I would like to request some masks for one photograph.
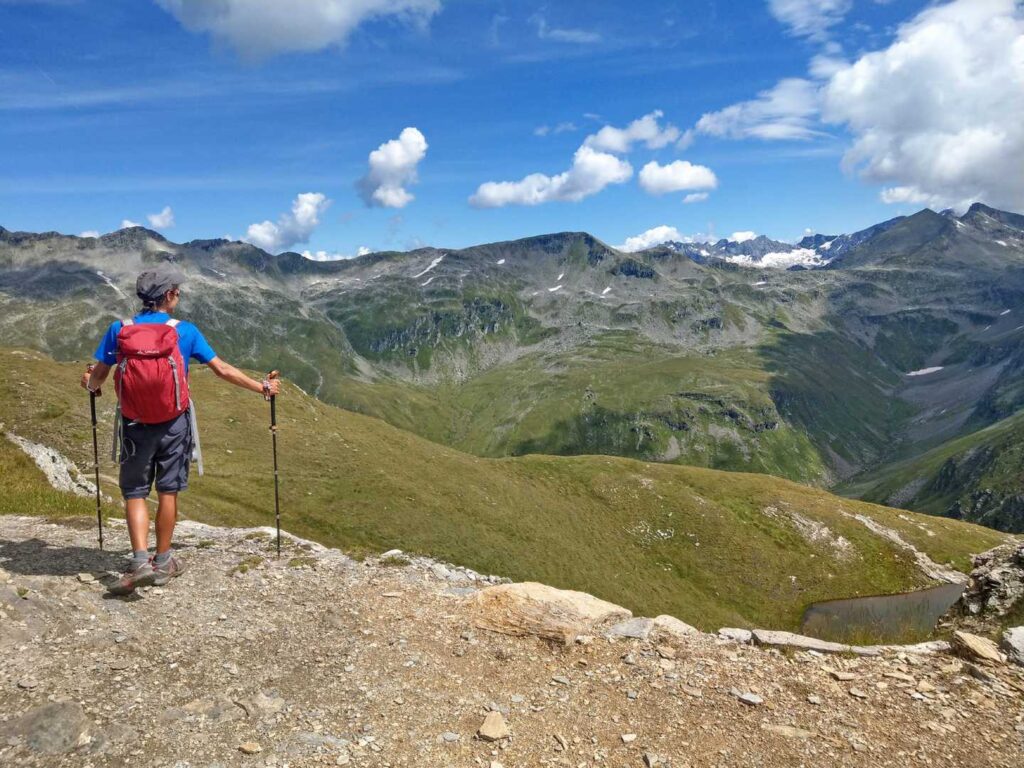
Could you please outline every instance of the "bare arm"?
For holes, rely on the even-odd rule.
[[[262,382],[254,379],[222,359],[215,357],[208,363],[208,367],[220,378],[239,387],[262,394],[264,393]],[[279,394],[280,386],[276,372],[268,376],[269,384],[269,394],[274,395]]]
[[[101,386],[105,381],[112,367],[102,362],[98,362],[88,366],[81,379],[81,386],[99,395]]]

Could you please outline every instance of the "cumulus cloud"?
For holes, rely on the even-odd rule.
[[[301,255],[307,259],[314,261],[328,261],[347,260],[368,254],[372,251],[364,246],[360,246],[355,255],[323,250],[312,251],[308,250],[301,251]]]
[[[708,193],[692,193],[686,195],[683,200],[683,204],[691,204],[706,201],[708,198]]]
[[[587,137],[584,144],[597,150],[622,154],[630,152],[634,143],[641,142],[650,149],[659,149],[679,140],[684,136],[672,123],[662,127],[658,121],[664,116],[662,110],[656,110],[632,122],[624,129],[611,126],[604,126],[597,133]]]
[[[290,212],[281,215],[276,222],[268,220],[250,225],[243,240],[270,253],[276,253],[287,250],[299,243],[306,242],[320,222],[320,217],[332,202],[322,193],[301,193],[294,199]]]
[[[755,239],[757,236],[756,232],[752,231],[739,231],[731,233],[727,239],[732,242],[741,243]]]
[[[845,125],[855,139],[843,162],[868,181],[893,184],[881,194],[886,202],[926,202],[935,207],[961,207],[978,198],[997,206],[1024,209],[1024,75],[1024,7],[1013,0],[958,0],[941,6],[929,7],[899,29],[889,48],[867,54],[832,75],[823,92],[824,119]]]
[[[821,40],[827,37],[829,28],[841,22],[852,6],[852,0],[769,0],[769,9],[773,16],[788,27],[791,34],[807,37],[813,40]]]
[[[147,217],[151,227],[155,229],[166,229],[175,226],[175,219],[173,211],[170,206],[166,206],[158,213],[148,214]]]
[[[441,9],[441,0],[304,0],[300,2],[284,2],[273,0],[157,0],[157,4],[171,14],[190,31],[210,34],[214,38],[228,44],[244,57],[258,59],[284,52],[309,52],[344,43],[352,31],[363,22],[388,17],[422,25]]]
[[[119,228],[120,229],[124,229],[138,227],[143,226],[139,223],[133,221],[129,219],[123,219]]]
[[[80,233],[78,237],[85,238],[96,238],[100,237],[100,233],[95,230],[87,230]]]
[[[805,140],[822,134],[815,126],[819,110],[818,101],[818,85],[809,80],[801,78],[788,78],[780,81],[772,88],[759,93],[755,99],[735,104],[718,111],[704,114],[697,123],[696,130],[701,134],[734,139],[754,138],[768,140],[790,139]]]
[[[356,185],[366,205],[373,207],[403,208],[415,198],[405,187],[417,182],[417,166],[425,158],[428,146],[424,136],[416,127],[406,127],[398,138],[383,143],[369,155],[369,171]]]
[[[618,246],[618,250],[626,252],[638,252],[666,242],[688,242],[692,239],[685,236],[676,228],[665,224],[650,229],[638,235],[627,238],[623,244]]]
[[[678,160],[664,166],[654,161],[648,163],[640,170],[639,183],[642,189],[653,195],[661,195],[673,192],[688,190],[713,189],[717,187],[718,180],[712,170],[705,166],[692,164],[684,160]]]
[[[610,185],[623,183],[633,176],[633,168],[629,163],[605,152],[597,151],[589,146],[583,145],[576,151],[571,169],[555,176],[536,173],[514,182],[488,182],[481,184],[469,201],[471,205],[481,208],[492,208],[510,205],[536,205],[553,201],[569,201],[576,202],[601,191]]]

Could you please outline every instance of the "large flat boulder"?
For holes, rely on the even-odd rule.
[[[954,631],[951,641],[951,646],[954,653],[968,660],[999,664],[1005,660],[994,642],[986,638],[963,631]]]
[[[631,618],[633,614],[629,610],[582,592],[559,589],[539,583],[526,582],[489,587],[475,593],[475,625],[483,629],[516,636],[534,635],[568,644],[574,642],[577,636],[598,633],[603,629]]]
[[[874,656],[879,655],[880,651],[874,648],[855,646],[822,640],[789,632],[759,629],[754,629],[752,634],[755,644],[762,646],[828,653],[851,653],[864,656]]]

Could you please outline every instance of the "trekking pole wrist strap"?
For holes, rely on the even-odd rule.
[[[264,378],[261,383],[263,397],[267,400],[269,400],[271,396],[271,387],[269,378]]]

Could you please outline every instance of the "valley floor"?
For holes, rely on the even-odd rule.
[[[799,766],[1020,766],[1024,757],[1024,668],[979,669],[947,655],[851,658],[770,651],[702,635],[655,643],[600,638],[566,647],[474,629],[470,595],[486,583],[466,577],[461,581],[421,560],[353,560],[335,551],[291,541],[279,562],[265,533],[183,523],[179,550],[191,569],[176,582],[126,599],[106,599],[96,577],[121,565],[121,555],[96,551],[92,524],[0,516],[0,764],[26,766],[414,766]],[[502,711],[512,735],[495,743],[475,737],[489,709]],[[127,543],[123,524],[114,524],[108,538],[115,550]],[[736,693],[760,695],[761,704],[743,704]]]

